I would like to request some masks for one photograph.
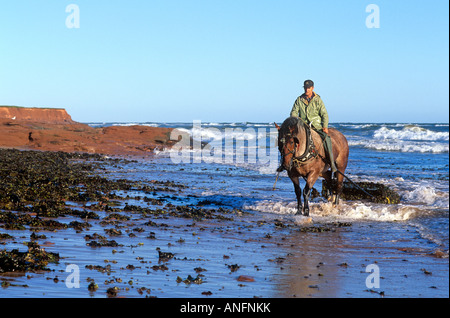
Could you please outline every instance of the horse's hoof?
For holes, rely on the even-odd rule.
[[[340,205],[339,204],[339,200],[340,202],[339,197],[340,196],[335,196],[333,202],[334,206]]]
[[[300,225],[312,224],[313,222],[312,217],[299,217],[301,218],[297,218],[294,220],[295,224]]]

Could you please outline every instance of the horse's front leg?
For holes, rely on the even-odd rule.
[[[306,179],[306,184],[303,190],[304,202],[303,215],[305,216],[309,216],[309,200],[311,192],[311,190],[313,186],[317,180],[319,175],[318,173],[311,173]]]
[[[305,216],[309,216],[309,199],[311,191],[311,188],[306,184],[303,190],[304,202],[305,202],[303,210],[303,215]]]
[[[297,200],[297,210],[296,215],[302,214],[301,213],[302,209],[301,190],[299,183],[299,179],[297,175],[297,177],[290,176],[290,178],[293,183],[296,196]]]

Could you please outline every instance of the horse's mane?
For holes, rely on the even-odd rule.
[[[303,129],[303,122],[297,117],[288,117],[283,123],[280,128],[279,132],[281,136],[285,136],[286,134],[290,134],[291,132],[296,135],[300,130],[302,126]],[[294,127],[294,129],[292,132],[292,127]]]

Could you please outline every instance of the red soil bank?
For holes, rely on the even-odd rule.
[[[147,155],[152,153],[155,148],[169,148],[177,141],[170,140],[171,128],[152,127],[135,125],[131,126],[116,126],[101,128],[94,128],[84,124],[73,121],[65,109],[39,108],[32,108],[9,106],[0,106],[0,147],[34,150],[96,153],[114,155]]]

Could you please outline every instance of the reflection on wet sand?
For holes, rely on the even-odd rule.
[[[338,290],[341,285],[338,272],[340,267],[345,266],[340,255],[340,248],[342,244],[342,238],[339,230],[322,233],[307,233],[295,231],[285,239],[283,246],[288,256],[281,265],[282,269],[280,273],[274,274],[273,280],[278,281],[275,297],[338,297]]]

